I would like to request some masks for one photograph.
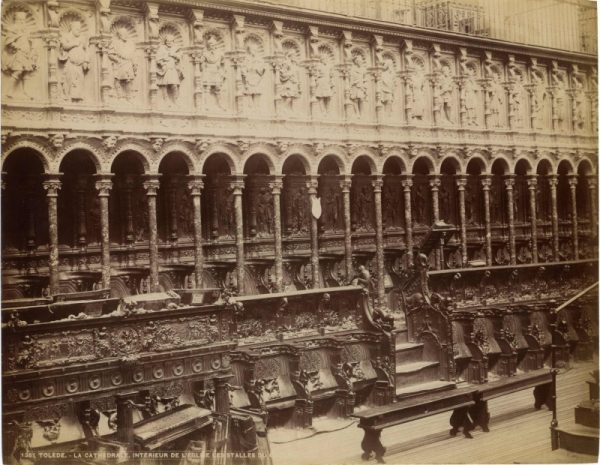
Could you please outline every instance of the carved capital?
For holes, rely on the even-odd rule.
[[[484,191],[489,191],[491,187],[492,181],[492,179],[490,175],[481,175],[480,179],[482,187]]]
[[[200,196],[204,185],[203,181],[204,175],[193,175],[188,178],[187,186],[190,191],[190,196]]]
[[[280,195],[283,188],[283,177],[280,175],[274,175],[272,179],[268,184],[271,191],[273,195]]]
[[[306,186],[308,190],[308,194],[311,195],[317,195],[318,191],[317,192],[318,186],[318,176],[316,175],[309,175],[311,176],[307,176]]]
[[[243,190],[245,186],[244,179],[245,175],[237,175],[231,177],[230,186],[233,192],[233,195],[236,196],[238,195],[241,196],[243,192]]]
[[[537,175],[531,175],[527,177],[527,183],[529,190],[535,191],[534,190],[536,189],[537,185]]]
[[[340,181],[340,187],[342,191],[342,193],[350,193],[351,189],[351,183],[352,185],[351,179],[351,175],[345,175]]]
[[[429,178],[429,184],[432,191],[437,191],[441,185],[440,175],[430,175]]]
[[[410,192],[410,190],[413,184],[412,177],[412,175],[403,175],[401,178],[401,184],[403,188],[404,192]]]
[[[586,178],[589,190],[590,189],[596,189],[597,187],[598,180],[596,176],[597,175],[587,175]]]
[[[375,193],[381,193],[383,185],[383,176],[381,175],[374,175],[372,179],[372,184],[374,192]]]
[[[511,174],[509,175],[504,176],[504,183],[507,190],[512,190],[515,184],[515,176]]]
[[[159,175],[145,175],[144,178],[143,186],[146,191],[146,196],[156,196],[160,187]]]
[[[113,186],[111,178],[115,175],[111,174],[97,174],[96,177],[95,188],[98,192],[98,197],[108,197]]]
[[[464,191],[466,187],[468,179],[467,175],[457,175],[455,179],[456,185],[459,191]]]
[[[571,189],[575,189],[577,185],[578,180],[577,175],[569,175],[568,178],[568,183]]]
[[[555,189],[557,187],[558,183],[558,175],[554,174],[550,174],[552,175],[547,175],[548,183],[550,187]]]
[[[51,174],[46,174],[44,180],[42,184],[44,189],[46,192],[47,197],[58,197],[58,192],[61,188],[61,184],[60,177],[63,176],[59,173],[53,173]]]

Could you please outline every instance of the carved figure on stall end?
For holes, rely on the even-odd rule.
[[[285,59],[282,62],[279,71],[280,96],[286,104],[288,109],[291,111],[293,110],[294,102],[300,96],[301,92],[299,70],[296,58],[296,54],[294,50],[288,50],[285,55]]]
[[[350,70],[350,93],[349,97],[353,104],[354,113],[359,119],[362,115],[363,109],[363,105],[367,97],[366,74],[365,62],[364,58],[360,53],[356,53],[352,58],[352,64]]]
[[[251,107],[256,108],[259,103],[260,97],[262,93],[262,82],[266,68],[264,60],[259,55],[259,45],[254,42],[248,42],[246,49],[247,54],[246,56],[241,70],[242,80],[244,87],[244,94],[249,97]]]
[[[161,89],[164,102],[168,102],[171,106],[177,103],[179,96],[180,83],[185,78],[181,69],[181,54],[179,46],[176,44],[175,37],[170,33],[166,33],[158,49],[156,57],[157,71],[157,84]]]
[[[129,32],[125,26],[121,25],[115,28],[114,36],[112,39],[108,53],[108,56],[112,63],[113,76],[115,83],[116,98],[130,100],[133,92],[131,85],[137,74],[137,66],[134,62],[135,48],[135,44],[129,34]]]
[[[206,46],[201,60],[203,71],[202,75],[204,91],[207,95],[212,95],[218,108],[223,109],[221,101],[221,92],[226,76],[224,65],[224,55],[221,49],[219,39],[213,34],[208,34],[205,42]]]
[[[62,34],[60,42],[60,51],[58,57],[58,61],[63,64],[62,87],[64,98],[71,101],[76,102],[83,100],[84,96],[84,86],[85,74],[89,71],[88,42],[83,36],[81,20],[73,19],[68,26],[68,31]]]
[[[315,69],[315,97],[319,102],[322,115],[328,115],[330,108],[330,102],[334,92],[333,72],[330,66],[325,62],[326,58],[322,58],[317,63]]]
[[[26,11],[15,11],[12,24],[6,24],[4,30],[5,38],[2,53],[2,71],[8,75],[12,82],[12,87],[11,92],[6,93],[8,98],[13,98],[16,94],[20,93],[25,97],[29,99],[34,99],[26,92],[25,82],[28,76],[37,69],[37,55],[33,47],[31,36],[31,30],[27,21],[28,17]]]
[[[444,117],[448,125],[449,124],[455,124],[452,118],[454,91],[454,83],[451,69],[447,64],[443,64],[441,71],[441,75],[439,78],[439,83],[440,95]]]
[[[16,420],[13,420],[7,424],[4,435],[11,437],[13,443],[10,452],[7,456],[14,458],[18,464],[33,463],[24,457],[31,456],[31,442],[33,438],[33,431],[31,422],[20,422]]]

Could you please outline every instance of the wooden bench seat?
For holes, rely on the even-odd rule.
[[[465,409],[476,405],[474,396],[478,387],[470,386],[404,400],[393,404],[370,409],[366,411],[353,414],[352,416],[359,419],[359,425],[365,432],[361,446],[363,450],[362,459],[367,460],[373,452],[378,463],[384,463],[383,458],[386,449],[381,443],[380,439],[381,431],[386,428],[398,425],[441,413],[457,409]]]
[[[373,452],[378,463],[384,463],[383,459],[386,449],[381,443],[380,436],[383,429],[449,411],[453,411],[450,421],[452,428],[449,433],[454,436],[462,426],[464,436],[471,438],[470,431],[480,425],[485,432],[489,431],[489,421],[490,417],[487,405],[488,400],[527,389],[533,388],[535,401],[534,406],[537,410],[545,403],[551,411],[555,407],[555,370],[540,370],[516,375],[480,385],[472,385],[408,399],[389,405],[374,408],[351,415],[359,420],[358,427],[364,429],[364,436],[361,444],[363,460],[368,460]]]

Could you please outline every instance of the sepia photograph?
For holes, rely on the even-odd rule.
[[[280,465],[598,463],[599,434],[598,281],[598,3],[585,0],[6,0],[1,3],[1,411],[2,463],[6,465]]]

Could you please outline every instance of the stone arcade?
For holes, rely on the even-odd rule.
[[[226,463],[226,450],[242,453],[269,452],[263,428],[273,425],[309,426],[317,415],[348,417],[357,405],[401,405],[401,399],[471,387],[470,396],[496,389],[493,380],[591,357],[597,340],[596,288],[597,246],[597,56],[519,44],[463,34],[247,1],[44,0],[3,2],[2,188],[3,412],[6,460],[26,463],[27,455],[72,450],[118,455],[118,451],[213,450],[213,463]]]

